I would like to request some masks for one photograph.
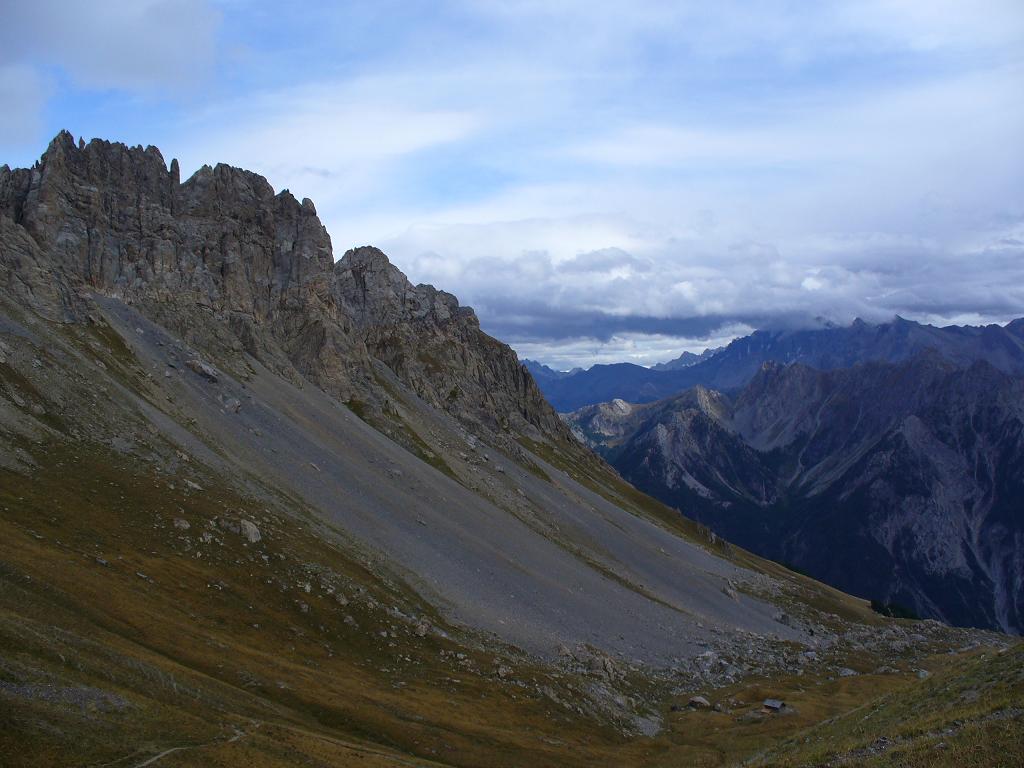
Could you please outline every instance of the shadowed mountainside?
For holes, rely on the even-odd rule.
[[[568,417],[583,439],[601,450],[628,480],[726,537],[758,553],[792,565],[846,591],[960,625],[992,627],[1019,634],[1024,628],[1024,521],[1020,500],[1024,497],[1024,380],[1002,373],[983,360],[962,369],[932,350],[902,363],[870,363],[832,371],[767,363],[735,399],[700,387],[655,403],[633,406],[621,401],[584,408]]]

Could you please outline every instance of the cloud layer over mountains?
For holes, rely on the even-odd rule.
[[[560,367],[619,359],[648,363],[721,341],[754,326],[904,315],[927,321],[1001,321],[1024,312],[1024,48],[1024,9],[1014,0],[961,3],[878,0],[826,4],[641,2],[632,4],[577,2],[311,3],[282,14],[280,4],[153,0],[79,10],[55,1],[7,11],[0,32],[0,92],[9,118],[0,129],[0,163],[29,164],[56,129],[160,145],[188,171],[218,159],[265,173],[274,185],[314,199],[339,251],[369,241],[385,248],[413,279],[443,285],[479,310],[483,326],[527,354]]]

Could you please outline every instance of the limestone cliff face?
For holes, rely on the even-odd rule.
[[[363,247],[350,250],[335,265],[335,290],[338,301],[357,328],[370,354],[393,369],[417,394],[435,406],[457,413],[474,413],[491,429],[538,429],[543,433],[565,439],[569,433],[544,399],[529,372],[518,362],[512,349],[482,332],[473,309],[461,306],[455,296],[428,285],[414,285],[375,247]]]
[[[273,369],[296,380],[301,375],[343,397],[359,384],[350,367],[337,363],[342,356],[366,364],[365,350],[350,332],[331,291],[332,245],[310,201],[298,202],[286,191],[276,194],[261,176],[223,165],[206,166],[181,185],[176,161],[168,169],[159,150],[98,141],[77,145],[66,131],[55,138],[35,168],[4,173],[0,185],[0,204],[12,236],[4,239],[22,262],[30,257],[52,273],[50,280],[73,292],[92,291],[141,305],[196,346],[219,358],[245,350]],[[76,314],[69,304],[64,314]]]
[[[287,190],[278,193],[258,174],[223,165],[205,166],[182,184],[176,160],[168,168],[159,150],[94,140],[84,145],[62,131],[33,169],[0,169],[0,279],[11,294],[42,315],[72,320],[88,314],[86,294],[93,292],[134,304],[222,363],[244,365],[244,352],[295,381],[307,380],[344,400],[356,397],[372,405],[383,398],[373,376],[372,357],[389,366],[418,396],[468,422],[493,430],[537,431],[565,440],[566,431],[510,348],[482,333],[474,313],[449,294],[429,286],[414,286],[374,247],[351,250],[336,266],[331,241],[310,200],[297,201]]]

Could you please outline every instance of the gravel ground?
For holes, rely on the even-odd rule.
[[[97,370],[88,379],[115,393],[119,407],[145,414],[147,437],[160,436],[193,458],[189,467],[202,466],[253,494],[285,494],[299,499],[341,530],[387,569],[398,574],[454,620],[540,656],[556,658],[560,646],[589,645],[627,660],[667,667],[729,642],[747,642],[743,633],[808,642],[801,628],[777,622],[778,608],[742,593],[732,597],[724,592],[729,580],[742,581],[752,575],[647,521],[619,509],[547,465],[551,483],[535,476],[495,449],[476,441],[448,416],[410,398],[406,416],[473,490],[435,469],[360,420],[350,410],[313,386],[297,387],[249,360],[256,374],[244,383],[218,369],[215,383],[186,364],[197,357],[183,343],[124,303],[102,298],[105,315],[134,350],[151,386],[169,398],[167,407]],[[122,450],[132,450],[133,434],[118,438]]]

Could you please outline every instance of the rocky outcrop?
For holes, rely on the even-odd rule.
[[[331,241],[310,199],[299,201],[286,190],[277,194],[262,176],[225,165],[205,166],[182,184],[176,160],[168,167],[159,150],[94,140],[85,145],[62,131],[32,169],[0,169],[0,278],[10,294],[40,314],[72,321],[88,316],[87,295],[93,293],[134,304],[223,366],[244,371],[246,353],[296,383],[308,381],[341,399],[376,408],[385,398],[374,378],[373,359],[384,363],[419,396],[475,427],[550,436],[565,442],[569,435],[513,352],[481,331],[473,310],[461,306],[452,295],[425,285],[414,286],[375,248],[354,248],[335,265]]]
[[[591,406],[569,416],[567,421],[636,485],[704,523],[731,541],[805,571],[847,591],[957,624],[998,628],[1019,633],[1024,629],[1024,535],[1024,380],[1002,373],[984,361],[961,368],[933,350],[900,364],[873,363],[830,372],[769,362],[734,399],[697,389],[660,402],[632,407]]]
[[[426,284],[413,286],[379,249],[367,246],[347,251],[334,268],[336,298],[356,326],[370,354],[387,365],[421,397],[434,406],[459,414],[471,414],[492,430],[535,431],[564,440],[569,434],[543,397],[533,379],[509,347],[482,332],[473,309],[461,306],[455,296]]]

